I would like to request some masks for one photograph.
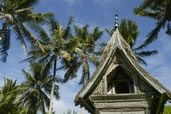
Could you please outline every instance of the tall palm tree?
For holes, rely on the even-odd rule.
[[[50,66],[47,66],[42,63],[36,63],[30,62],[30,69],[31,73],[27,72],[24,69],[23,72],[26,80],[22,83],[23,88],[24,87],[27,88],[24,93],[23,97],[24,101],[24,105],[27,109],[27,114],[37,114],[38,112],[42,112],[42,114],[46,114],[46,112],[45,108],[49,106],[50,100],[47,94],[50,94],[53,78],[51,74],[50,76]],[[56,99],[59,99],[59,91],[58,93],[59,88],[58,85],[55,84],[54,87],[54,94]]]
[[[30,41],[32,44],[41,46],[41,45],[36,38],[29,30],[28,26],[26,26],[27,23],[34,22],[43,22],[47,16],[51,16],[53,14],[47,14],[35,13],[33,7],[38,1],[39,0],[1,0],[0,3],[0,21],[3,23],[3,27],[1,31],[0,32],[0,48],[1,60],[5,62],[8,54],[7,51],[9,49],[10,45],[10,29],[15,33],[18,41],[20,41],[25,51],[27,50],[26,40]]]
[[[0,114],[24,114],[26,113],[26,109],[27,108],[23,107],[23,101],[20,100],[21,94],[25,89],[19,85],[16,84],[16,81],[15,81],[5,78],[4,81],[4,85],[5,86],[1,87],[0,92]]]
[[[97,66],[99,62],[98,61],[98,56],[95,52],[96,50],[97,42],[101,37],[103,33],[103,31],[100,31],[98,27],[95,27],[92,32],[89,32],[89,27],[90,26],[86,25],[82,27],[74,26],[75,33],[75,37],[78,38],[80,45],[78,49],[76,51],[78,55],[77,60],[78,58],[78,65],[82,66],[82,76],[80,82],[80,84],[84,85],[87,80],[89,80],[90,76],[89,62],[90,62]]]
[[[169,0],[144,0],[142,4],[138,7],[134,9],[134,13],[137,15],[141,15],[142,16],[151,18],[155,20],[156,20],[157,24],[156,22],[156,27],[148,34],[148,38],[145,41],[143,45],[141,45],[141,47],[145,47],[146,46],[158,38],[158,34],[162,28],[166,28],[166,33],[171,36],[171,23],[170,25],[171,19],[171,12],[170,14],[171,8],[171,1]]]
[[[147,64],[143,58],[141,57],[150,56],[151,56],[158,53],[157,52],[156,50],[148,51],[140,51],[144,48],[137,48],[135,47],[139,32],[138,27],[135,21],[131,20],[122,19],[121,22],[120,27],[119,25],[119,30],[125,40],[130,46],[133,51],[133,52],[137,58],[139,62],[140,63],[146,65],[147,65]],[[115,29],[110,30],[112,31],[106,29],[106,30],[110,35],[111,37]]]
[[[40,26],[38,26],[34,27],[34,30],[38,32],[38,34],[40,37],[40,42],[41,42],[44,49],[44,52],[39,48],[32,49],[34,50],[30,52],[29,53],[31,59],[36,59],[39,61],[43,61],[50,65],[54,65],[50,67],[54,68],[53,69],[53,78],[51,91],[50,102],[49,110],[48,114],[52,114],[53,98],[54,92],[54,88],[56,77],[57,64],[57,60],[58,62],[67,61],[71,61],[72,59],[71,54],[73,50],[77,47],[77,44],[78,42],[76,38],[72,38],[71,40],[70,26],[72,22],[72,16],[70,19],[66,28],[62,28],[62,26],[55,20],[56,19],[52,17],[48,19],[51,21],[49,23],[50,33],[49,33],[44,29]],[[75,72],[73,72],[70,70],[69,69],[66,73],[70,72],[74,73],[74,74],[67,74],[71,76],[75,76],[75,74]],[[57,65],[60,66],[60,65],[61,64]],[[71,67],[73,67],[72,65]]]

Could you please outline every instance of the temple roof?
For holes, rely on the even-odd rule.
[[[149,73],[140,66],[138,62],[129,45],[124,39],[117,28],[114,32],[104,51],[99,65],[96,69],[94,73],[90,79],[81,89],[77,95],[76,94],[75,101],[76,105],[80,104],[80,100],[84,100],[83,99],[94,87],[96,82],[97,84],[102,76],[100,75],[103,71],[107,67],[113,56],[113,55],[117,49],[118,50],[124,55],[127,60],[131,65],[139,74],[145,81],[161,94],[167,94],[170,99],[171,97],[169,90],[168,90],[157,80]],[[114,66],[117,67],[117,64]]]

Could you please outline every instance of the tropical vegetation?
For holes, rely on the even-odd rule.
[[[27,111],[28,114],[37,114],[38,112],[42,112],[42,114],[45,114],[46,112],[46,107],[49,107],[50,102],[50,98],[49,97],[52,85],[53,79],[52,75],[50,73],[50,68],[49,66],[45,66],[45,64],[41,63],[37,62],[39,63],[30,62],[30,72],[28,72],[23,69],[23,73],[25,78],[25,81],[22,82],[21,86],[26,88],[22,96],[24,103],[24,107],[26,107]],[[59,94],[58,89],[59,91],[59,87],[56,83],[54,86],[54,94],[56,99],[59,99]]]
[[[23,86],[17,85],[16,80],[14,81],[7,78],[4,78],[4,86],[1,87],[0,92],[0,113],[3,114],[25,114],[26,112],[25,108],[23,108],[23,104],[24,105],[21,99],[21,93],[26,89],[22,87]]]
[[[62,81],[58,76],[58,80],[56,77],[56,72],[62,63],[59,63],[65,61],[65,63],[70,63],[68,62],[72,60],[71,54],[75,49],[77,45],[77,40],[76,38],[72,38],[70,32],[70,26],[72,22],[72,16],[70,19],[66,28],[63,28],[59,23],[54,17],[50,17],[52,18],[49,18],[49,24],[48,24],[50,31],[49,29],[49,34],[42,26],[38,25],[34,26],[34,29],[37,33],[40,39],[39,42],[41,42],[41,44],[43,48],[44,51],[42,51],[42,49],[40,47],[36,46],[29,52],[29,58],[27,59],[31,59],[36,61],[45,62],[49,67],[53,68],[53,76],[51,93],[49,110],[49,114],[53,113],[52,112],[53,101],[54,89],[55,81]],[[67,73],[66,71],[65,77],[67,77],[67,75],[75,77],[74,76],[77,74],[69,69],[74,67],[68,67]],[[57,69],[57,61],[59,62],[58,65],[59,64]],[[62,68],[66,68],[64,65]],[[71,73],[68,73],[69,72]]]
[[[171,112],[171,106],[167,105],[169,106],[165,106],[163,114],[170,114]]]
[[[0,20],[3,24],[0,36],[0,53],[1,61],[5,62],[7,59],[7,55],[8,55],[7,51],[9,50],[10,46],[10,32],[15,33],[16,37],[16,39],[20,42],[21,42],[23,49],[24,47],[25,53],[27,50],[27,45],[26,40],[30,42],[30,44],[37,45],[41,47],[41,45],[39,41],[37,39],[32,33],[29,28],[29,23],[41,23],[46,21],[46,18],[53,15],[52,13],[42,14],[44,13],[37,13],[35,12],[33,7],[38,3],[38,0],[1,0],[0,3]]]
[[[141,47],[143,47],[149,44],[158,38],[158,34],[163,27],[166,31],[166,35],[167,33],[170,37],[171,35],[171,23],[170,25],[171,19],[171,12],[170,14],[171,8],[171,1],[169,0],[143,0],[143,2],[139,7],[135,8],[134,12],[136,15],[140,15],[144,17],[148,17],[154,19],[156,22],[156,27],[148,34],[148,38],[145,41]]]
[[[92,30],[92,32],[89,31],[89,25],[86,25],[82,27],[74,26],[75,34],[77,35],[73,36],[78,39],[80,45],[78,47],[76,51],[78,56],[77,57],[78,60],[77,60],[79,67],[82,67],[82,74],[80,82],[80,84],[84,85],[85,84],[88,79],[89,81],[90,75],[90,67],[89,69],[90,63],[93,63],[96,67],[99,63],[99,56],[96,52],[96,48],[98,44],[98,40],[102,37],[103,33],[104,32],[98,29],[100,28],[96,27]]]

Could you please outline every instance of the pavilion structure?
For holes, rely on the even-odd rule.
[[[124,39],[118,29],[118,25],[119,24],[115,23],[115,30],[103,53],[102,58],[99,65],[90,79],[78,93],[75,98],[75,104],[85,108],[87,110],[92,114],[162,114],[164,105],[167,101],[171,99],[171,96],[168,89],[167,89],[157,80],[149,73],[140,66],[137,60],[128,43]]]

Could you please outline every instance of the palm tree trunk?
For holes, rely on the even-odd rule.
[[[53,108],[53,102],[54,90],[55,84],[56,72],[57,58],[55,58],[54,63],[54,68],[53,75],[52,86],[51,90],[50,101],[49,110],[48,114],[52,114]]]

